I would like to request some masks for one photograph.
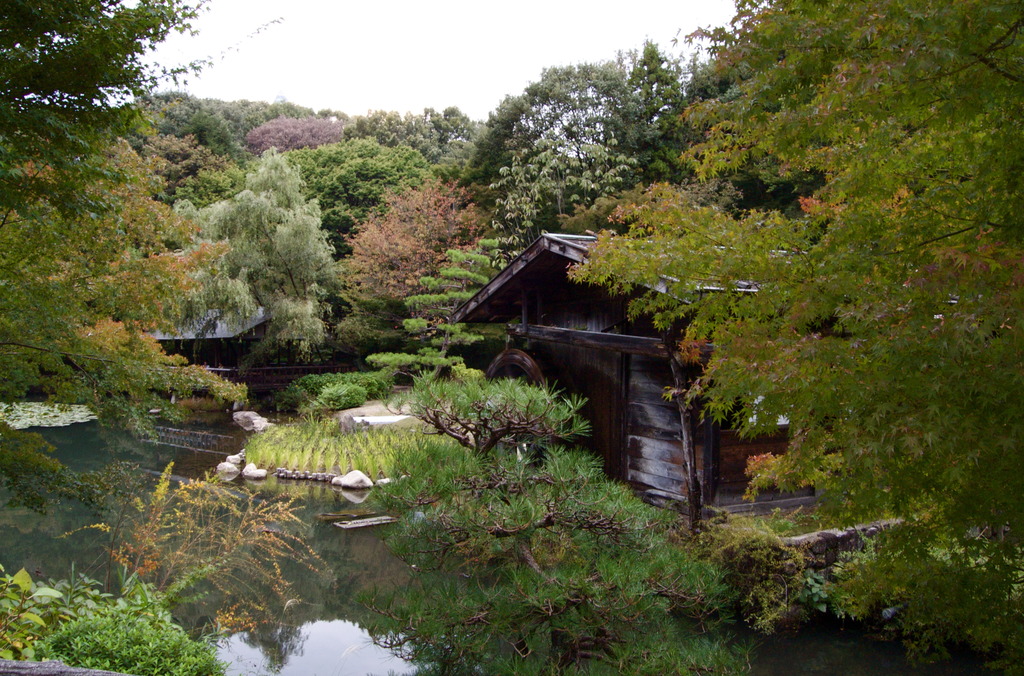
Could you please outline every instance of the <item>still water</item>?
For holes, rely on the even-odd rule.
[[[295,587],[297,597],[270,622],[262,623],[258,629],[236,633],[220,641],[220,658],[230,663],[229,673],[241,675],[334,676],[413,673],[415,668],[372,644],[364,627],[369,611],[354,600],[360,590],[404,584],[409,570],[391,555],[371,530],[344,531],[317,519],[318,513],[343,511],[355,507],[342,496],[324,485],[276,481],[271,477],[262,489],[269,492],[286,491],[298,500],[301,519],[309,526],[304,538],[326,567],[316,574],[297,566],[283,571]],[[898,644],[875,641],[856,630],[833,626],[807,629],[796,636],[748,637],[757,644],[752,656],[752,673],[758,676],[849,674],[854,675],[894,674],[922,676],[985,673],[978,658],[969,654],[939,665],[911,666]],[[67,577],[72,569],[102,580],[107,561],[104,534],[89,527],[96,519],[80,509],[66,508],[44,516],[20,509],[0,510],[0,562],[9,573],[23,566],[35,577]],[[56,449],[55,456],[77,470],[95,469],[115,459],[135,462],[145,471],[156,474],[173,461],[175,477],[199,477],[219,463],[223,454],[190,451],[141,441],[91,422],[40,430]],[[186,626],[198,627],[211,620],[217,605],[231,601],[212,594],[203,601],[180,608],[175,616]],[[236,434],[240,448],[245,438],[233,428],[218,421],[205,428],[213,432]]]

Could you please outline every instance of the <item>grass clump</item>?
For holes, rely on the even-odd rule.
[[[346,472],[350,469],[358,469],[370,476],[393,476],[395,464],[403,449],[419,443],[418,439],[422,435],[411,429],[395,429],[389,426],[374,427],[345,434],[334,419],[315,419],[289,425],[275,426],[252,438],[247,446],[247,459],[262,467],[270,468],[283,467],[288,469],[327,472]]]
[[[313,404],[313,408],[327,410],[338,410],[352,408],[360,406],[367,401],[368,395],[367,390],[362,386],[352,383],[339,382],[324,388]]]

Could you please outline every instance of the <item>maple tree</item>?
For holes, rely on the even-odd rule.
[[[733,97],[704,101],[687,114],[706,129],[705,142],[689,153],[704,177],[725,174],[767,157],[791,171],[820,172],[825,185],[802,198],[802,217],[750,211],[734,218],[712,209],[697,209],[667,189],[629,215],[633,225],[627,237],[603,236],[580,278],[641,294],[632,311],[652,314],[659,325],[689,323],[679,345],[683,353],[702,340],[717,348],[703,376],[690,387],[690,398],[702,397],[716,416],[730,415],[746,435],[771,431],[781,415],[789,419],[792,438],[788,454],[755,462],[756,486],[774,483],[788,489],[811,483],[825,490],[823,505],[851,522],[888,515],[905,519],[881,539],[876,558],[860,570],[862,614],[878,603],[907,604],[897,620],[918,635],[918,648],[939,648],[950,637],[1003,648],[1009,659],[1024,652],[1019,589],[1024,547],[1005,532],[1024,529],[1023,412],[1019,393],[1024,375],[1024,248],[1019,168],[1024,160],[1020,115],[1024,92],[1021,6],[973,1],[950,3],[892,0],[849,4],[782,0],[738,3],[734,28],[707,32],[718,67],[745,75]]]
[[[352,253],[346,261],[346,280],[359,293],[400,299],[427,290],[419,280],[424,276],[436,274],[445,261],[450,248],[464,249],[473,245],[479,236],[481,216],[470,202],[467,191],[455,185],[431,179],[418,187],[390,193],[384,202],[384,210],[372,214],[349,241]]]

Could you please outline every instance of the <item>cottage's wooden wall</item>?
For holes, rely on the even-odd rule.
[[[583,414],[592,424],[591,438],[584,444],[602,456],[606,474],[617,478],[623,478],[622,431],[624,389],[623,378],[625,356],[619,353],[569,345],[532,340],[527,351],[538,360],[546,374],[553,377],[556,386],[588,398]],[[625,316],[625,301],[611,299],[600,289],[572,285],[555,287],[534,292],[534,296],[528,299],[527,322],[539,325],[590,331],[603,331],[622,322]]]
[[[525,347],[559,388],[585,396],[588,401],[582,413],[592,422],[592,435],[587,445],[602,456],[607,475],[625,480],[652,497],[671,500],[686,500],[679,412],[674,401],[664,399],[665,388],[674,385],[669,360],[534,339]],[[569,284],[527,291],[525,321],[529,324],[585,331],[610,332],[652,336],[659,335],[648,323],[640,325],[626,321],[626,299],[610,299],[603,290]],[[691,418],[698,475],[704,478],[704,504],[716,505],[740,502],[747,485],[745,470],[748,458],[763,452],[785,452],[786,436],[743,441],[733,432],[701,421],[699,409],[692,409]],[[709,444],[712,452],[704,452]]]
[[[675,403],[664,398],[664,388],[673,384],[670,368],[666,360],[629,354],[627,372],[625,431],[625,479],[631,483],[662,497],[677,500],[685,499],[686,483],[682,462],[682,445],[680,437],[680,413]]]
[[[720,443],[718,485],[715,505],[721,506],[742,503],[748,484],[746,473],[747,462],[751,457],[767,453],[784,454],[788,445],[788,436],[785,430],[776,435],[758,437],[754,439],[741,439],[734,430],[721,430],[719,434]],[[757,496],[760,501],[809,496],[813,495],[813,489],[804,489],[794,492],[766,491]]]

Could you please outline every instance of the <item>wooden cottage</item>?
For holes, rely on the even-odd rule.
[[[546,382],[588,398],[584,413],[592,423],[591,448],[603,457],[606,474],[629,482],[648,502],[686,502],[691,491],[701,492],[695,504],[736,509],[752,509],[742,498],[747,484],[745,470],[748,458],[756,454],[785,452],[787,430],[781,426],[778,435],[754,440],[741,440],[733,430],[702,417],[699,410],[682,411],[675,400],[665,398],[666,388],[673,388],[698,375],[693,366],[687,369],[672,364],[665,337],[646,320],[632,321],[627,316],[628,297],[611,295],[602,288],[574,283],[568,276],[569,268],[585,260],[593,237],[544,234],[453,314],[454,322],[505,322],[513,345],[495,358],[488,370],[488,377],[521,377],[535,383]],[[809,491],[805,494],[762,494],[757,502],[780,506],[813,500]]]

